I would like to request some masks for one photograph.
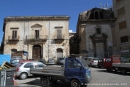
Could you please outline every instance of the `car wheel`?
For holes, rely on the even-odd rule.
[[[50,82],[49,84],[49,79],[47,78],[41,78],[41,85],[44,87],[45,87],[49,86]]]
[[[20,75],[20,79],[23,80],[27,78],[28,77],[27,73],[21,73]]]
[[[74,79],[72,80],[71,81],[71,87],[80,87],[81,85],[79,81],[75,79]]]

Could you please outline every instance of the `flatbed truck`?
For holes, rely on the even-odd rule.
[[[86,64],[85,60],[84,60],[81,58],[66,58],[65,60],[65,64],[61,66],[52,65],[46,66],[43,67],[43,69],[39,69],[33,68],[30,69],[30,73],[34,75],[35,76],[40,76],[41,80],[41,83],[43,87],[49,86],[51,84],[49,83],[56,82],[58,80],[65,82],[69,82],[71,87],[79,87],[87,85],[91,80],[91,71],[87,64]]]
[[[127,74],[125,73],[130,72],[130,63],[125,63],[121,62],[121,60],[120,56],[112,56],[110,57],[105,59],[104,66],[105,69],[106,67],[107,71],[114,71],[112,70],[116,71],[114,72],[121,71],[122,74]]]

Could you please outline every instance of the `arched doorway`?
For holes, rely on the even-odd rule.
[[[57,50],[57,58],[59,58],[63,57],[63,49],[59,48]]]
[[[39,45],[35,45],[33,46],[32,55],[32,59],[35,60],[39,60],[41,57],[41,46]]]

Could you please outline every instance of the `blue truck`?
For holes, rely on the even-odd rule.
[[[65,60],[65,64],[60,66],[58,65],[52,65],[44,66],[43,69],[39,69],[33,68],[30,69],[30,73],[34,75],[35,76],[40,76],[41,80],[41,83],[43,87],[49,86],[51,84],[49,83],[56,82],[58,80],[65,82],[69,82],[71,87],[80,87],[88,84],[91,80],[91,71],[87,64],[86,64],[85,60],[84,60],[81,58],[76,58],[70,57],[72,58],[66,58]]]
[[[6,62],[10,62],[11,58],[11,55],[7,54],[0,54],[0,67],[6,60]]]

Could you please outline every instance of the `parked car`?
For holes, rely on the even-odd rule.
[[[87,66],[98,66],[98,58],[92,57],[85,57],[87,58],[83,58],[85,59],[87,64],[89,65]]]
[[[103,68],[104,66],[104,59],[98,59],[98,66],[99,68]]]
[[[46,60],[44,59],[40,59],[39,62],[43,62],[41,63],[46,64]]]
[[[65,58],[58,58],[57,63],[59,65],[63,65],[65,62]]]
[[[54,58],[49,58],[48,61],[47,65],[48,64],[55,64],[55,62]]]
[[[40,62],[34,61],[24,61],[20,63],[16,68],[16,72],[15,73],[16,77],[19,77],[21,79],[25,79],[29,76],[32,76],[32,74],[30,74],[30,68],[36,68],[43,69],[44,65],[45,67],[46,65]]]
[[[20,62],[24,60],[23,58],[18,57],[14,57],[12,58],[11,58],[10,62],[13,66],[17,66]]]

